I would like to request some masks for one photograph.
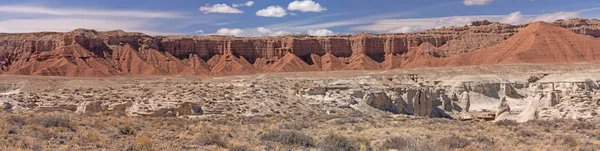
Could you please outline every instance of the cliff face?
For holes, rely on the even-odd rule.
[[[350,64],[360,65],[365,62],[352,62],[357,61],[371,60],[377,63],[381,63],[390,58],[399,61],[388,61],[389,65],[383,65],[385,69],[398,67],[418,58],[411,58],[422,44],[437,48],[427,54],[436,54],[430,57],[448,57],[499,44],[527,25],[517,26],[481,21],[474,22],[472,26],[443,28],[430,30],[418,33],[400,34],[363,34],[341,35],[326,37],[295,36],[275,37],[246,38],[223,36],[196,36],[192,37],[176,36],[158,36],[154,37],[139,33],[130,33],[118,30],[102,32],[91,30],[79,29],[65,33],[50,32],[17,34],[0,34],[0,72],[14,74],[37,75],[96,76],[119,75],[148,75],[181,74],[206,75],[238,74],[233,71],[244,71],[244,73],[253,73],[267,71],[279,71],[272,69],[266,69],[272,64],[278,63],[287,53],[291,53],[312,66],[322,69],[319,59],[315,59],[327,54],[329,60],[337,57],[342,63],[335,63],[337,67],[326,70],[343,68],[337,66]],[[592,20],[574,19],[570,20],[553,22],[554,25],[566,28],[577,33],[596,37],[600,37],[600,21]],[[246,66],[251,63],[253,69],[237,69]],[[78,74],[64,73],[58,70],[67,70]],[[363,69],[368,67],[357,67],[347,68],[343,69]]]

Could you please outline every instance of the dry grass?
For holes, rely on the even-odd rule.
[[[300,130],[310,128],[316,126],[312,123],[311,123],[303,121],[302,122],[294,121],[296,122],[292,122],[284,123],[280,124],[279,127],[280,129],[293,130]]]
[[[452,135],[445,137],[441,138],[438,143],[440,146],[452,149],[459,149],[464,148],[470,145],[471,143],[469,140],[463,137],[452,134]]]
[[[214,145],[225,148],[226,147],[228,146],[228,141],[224,138],[226,137],[221,135],[223,134],[213,133],[203,133],[205,134],[201,134],[201,135],[198,139],[199,146],[200,145],[204,145],[202,146],[210,145]]]
[[[120,134],[125,135],[135,135],[137,131],[132,125],[131,123],[127,122],[123,123],[121,123],[116,126],[118,129],[120,133]]]
[[[250,147],[243,145],[236,145],[229,149],[231,151],[252,151],[252,149],[250,149]]]
[[[49,115],[44,115],[37,117],[36,116],[35,122],[39,125],[41,125],[47,128],[54,127],[61,127],[68,128],[74,130],[75,126],[72,122],[71,124],[71,119],[65,115],[59,114],[53,114]]]
[[[25,118],[20,116],[19,116],[12,115],[8,117],[6,121],[7,122],[14,126],[19,126],[19,127],[27,124],[27,122]]]
[[[351,140],[346,137],[334,134],[330,134],[321,141],[319,142],[318,146],[320,150],[329,151],[357,151],[361,148],[360,147],[357,143]]]
[[[393,149],[403,151],[432,151],[441,150],[431,143],[426,142],[418,140],[415,138],[410,136],[404,135],[406,136],[398,136],[386,139],[383,143],[380,149],[385,150],[391,150]]]
[[[497,125],[504,126],[516,126],[520,124],[513,120],[502,120],[494,123]]]
[[[315,142],[313,138],[312,137],[297,131],[288,131],[276,130],[274,131],[270,131],[260,136],[260,140],[264,141],[268,141],[281,143],[287,145],[297,145],[307,147],[313,147],[315,146]]]
[[[147,151],[152,150],[153,146],[153,142],[152,141],[151,136],[148,135],[150,134],[144,134],[146,135],[142,135],[135,138],[134,144],[131,150],[142,151]]]
[[[213,117],[209,119],[152,118],[148,117],[128,117],[108,115],[39,114],[21,115],[0,113],[0,138],[0,150],[45,150],[49,149],[80,150],[224,150],[244,151],[255,150],[393,150],[505,150],[534,149],[575,150],[579,149],[586,150],[600,145],[600,130],[588,122],[569,120],[535,121],[522,124],[507,122],[501,124],[486,122],[466,121],[446,121],[422,119],[406,119],[402,117],[360,117],[354,122],[346,122],[336,123],[335,119],[351,119],[343,117],[331,117],[326,120],[317,116],[303,120],[279,117]]]

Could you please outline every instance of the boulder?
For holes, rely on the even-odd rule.
[[[201,106],[197,103],[186,102],[181,104],[180,104],[176,111],[177,112],[177,116],[190,115],[203,115],[204,113],[204,112]]]
[[[304,90],[305,94],[310,95],[325,95],[327,90],[326,88],[322,87],[311,87],[313,88],[308,88]]]

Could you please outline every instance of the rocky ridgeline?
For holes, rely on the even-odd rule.
[[[569,75],[551,75],[539,81],[533,81],[539,76],[525,76],[516,78],[509,76],[459,76],[448,79],[440,78],[415,78],[415,75],[403,75],[391,77],[356,77],[352,83],[345,80],[334,81],[318,87],[307,88],[297,94],[306,98],[324,101],[338,101],[339,107],[353,108],[366,114],[378,113],[382,111],[397,114],[415,115],[429,117],[439,117],[463,120],[491,120],[500,121],[509,120],[523,122],[535,120],[566,119],[574,119],[587,120],[596,118],[600,110],[600,80],[592,74],[579,76]],[[565,77],[575,77],[565,81]]]
[[[290,69],[280,70],[266,69],[290,52],[305,62],[295,66],[304,66],[304,63],[313,66],[315,70],[344,69],[345,67],[326,68],[321,66],[323,59],[319,58],[327,55],[326,63],[332,62],[331,58],[336,58],[345,66],[351,66],[346,69],[388,69],[400,67],[398,60],[411,60],[418,59],[417,55],[426,55],[434,57],[445,57],[472,51],[498,44],[517,32],[527,25],[516,26],[485,21],[479,21],[470,26],[435,29],[417,33],[399,34],[362,34],[340,35],[325,37],[314,37],[303,35],[296,35],[275,37],[246,38],[226,36],[150,36],[140,33],[130,33],[118,30],[101,32],[92,30],[80,29],[65,33],[52,32],[17,34],[0,34],[0,71],[12,74],[78,76],[139,75],[190,74],[198,75],[215,74],[248,74],[266,71],[274,72],[289,71],[297,71]],[[573,19],[565,21],[555,21],[555,25],[567,28],[577,33],[597,37],[600,21],[596,20]],[[425,44],[430,48],[425,51],[418,49]],[[63,73],[62,70],[70,70],[70,73]],[[352,62],[358,60],[353,67]],[[374,63],[383,63],[375,66]]]

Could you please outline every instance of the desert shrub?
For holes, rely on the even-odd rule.
[[[396,136],[398,137],[394,137],[386,139],[383,143],[381,147],[382,150],[412,150],[427,151],[431,150],[428,144],[424,143],[418,141],[412,137],[408,136]]]
[[[495,122],[496,125],[505,126],[516,126],[520,124],[513,120],[502,120]]]
[[[566,145],[572,147],[574,147],[578,145],[578,143],[577,139],[572,136],[568,135],[561,135],[554,137],[554,139],[553,140],[555,144],[561,144]]]
[[[142,135],[135,138],[133,146],[128,149],[128,150],[135,151],[147,151],[152,150],[153,143],[151,139],[148,135]]]
[[[537,136],[537,133],[534,132],[529,130],[523,129],[525,130],[519,130],[517,134],[522,137],[528,138],[529,137]]]
[[[323,139],[318,145],[319,149],[325,151],[357,151],[361,148],[360,147],[356,142],[354,142],[343,136],[332,134]]]
[[[18,132],[19,132],[17,128],[11,127],[13,128],[9,128],[8,130],[8,134],[18,134]]]
[[[438,143],[441,147],[442,146],[452,149],[458,149],[463,148],[469,145],[470,145],[471,142],[467,139],[456,135],[452,135],[450,136],[441,138]]]
[[[333,124],[338,125],[349,124],[353,124],[361,122],[358,120],[360,119],[352,118],[337,118],[339,119],[335,119],[333,122]]]
[[[433,118],[428,120],[424,123],[429,124],[438,124],[436,123],[443,124],[447,124],[451,122],[451,120],[450,119],[440,118]]]
[[[598,149],[599,147],[600,149],[600,145],[587,144],[579,148],[579,151],[597,151]]]
[[[135,135],[137,130],[130,124],[124,123],[126,124],[121,124],[117,126],[117,130],[118,129],[120,134],[125,135]]]
[[[381,147],[382,149],[387,150],[395,149],[398,150],[419,150],[419,147],[416,140],[414,138],[407,136],[396,136],[398,137],[393,137],[385,140],[385,141]]]
[[[9,103],[6,103],[5,101],[4,105],[5,106],[1,109],[6,112],[11,112],[13,107],[13,105]]]
[[[241,123],[244,124],[255,124],[270,123],[271,121],[268,117],[258,116],[252,116],[254,117],[243,118],[241,119]]]
[[[558,129],[561,127],[561,123],[566,122],[562,120],[533,120],[535,121],[530,121],[526,123],[532,126],[535,126],[536,128],[546,132],[549,132],[554,129]]]
[[[562,122],[561,121],[551,120],[533,120],[535,121],[530,121],[527,123],[535,126],[544,127],[554,127],[558,126],[558,122]]]
[[[573,122],[570,127],[570,129],[575,130],[591,130],[596,129],[596,124],[589,122],[581,122],[577,121],[579,122]]]
[[[38,124],[43,126],[47,128],[54,127],[61,127],[68,128],[72,130],[74,130],[74,126],[71,122],[71,121],[72,120],[67,117],[59,115],[44,115],[36,118],[35,121]]]
[[[249,146],[240,145],[236,145],[234,146],[228,150],[232,151],[251,151],[253,150],[248,147]]]
[[[306,147],[313,147],[315,146],[315,142],[313,138],[300,132],[292,131],[286,131],[276,130],[274,131],[270,131],[260,136],[260,140],[265,141],[277,142],[280,143],[288,145],[298,145]]]
[[[20,116],[9,116],[7,119],[6,118],[7,122],[15,126],[22,126],[27,124],[26,119]]]
[[[482,143],[480,144],[485,144],[486,146],[490,146],[495,145],[496,142],[495,141],[493,138],[489,138],[485,136],[481,135],[480,136],[476,136],[473,140],[473,142]]]
[[[294,130],[300,130],[310,128],[315,126],[314,124],[307,122],[291,122],[289,123],[283,123],[279,125],[280,130],[281,129]]]
[[[101,134],[98,132],[94,130],[94,131],[87,132],[83,134],[81,138],[81,142],[79,142],[84,144],[87,143],[95,143],[100,141],[101,139]]]
[[[14,148],[12,150],[26,150],[37,151],[41,151],[45,149],[43,146],[43,143],[40,142],[33,139],[22,139],[24,140],[19,140],[12,144]],[[10,146],[9,148],[7,148],[5,147],[7,146],[2,146],[3,148],[3,150],[11,150]]]
[[[201,135],[198,140],[200,145],[205,145],[203,146],[210,145],[214,145],[225,148],[226,146],[227,148],[228,143],[227,139],[220,134],[207,132],[202,134]]]

